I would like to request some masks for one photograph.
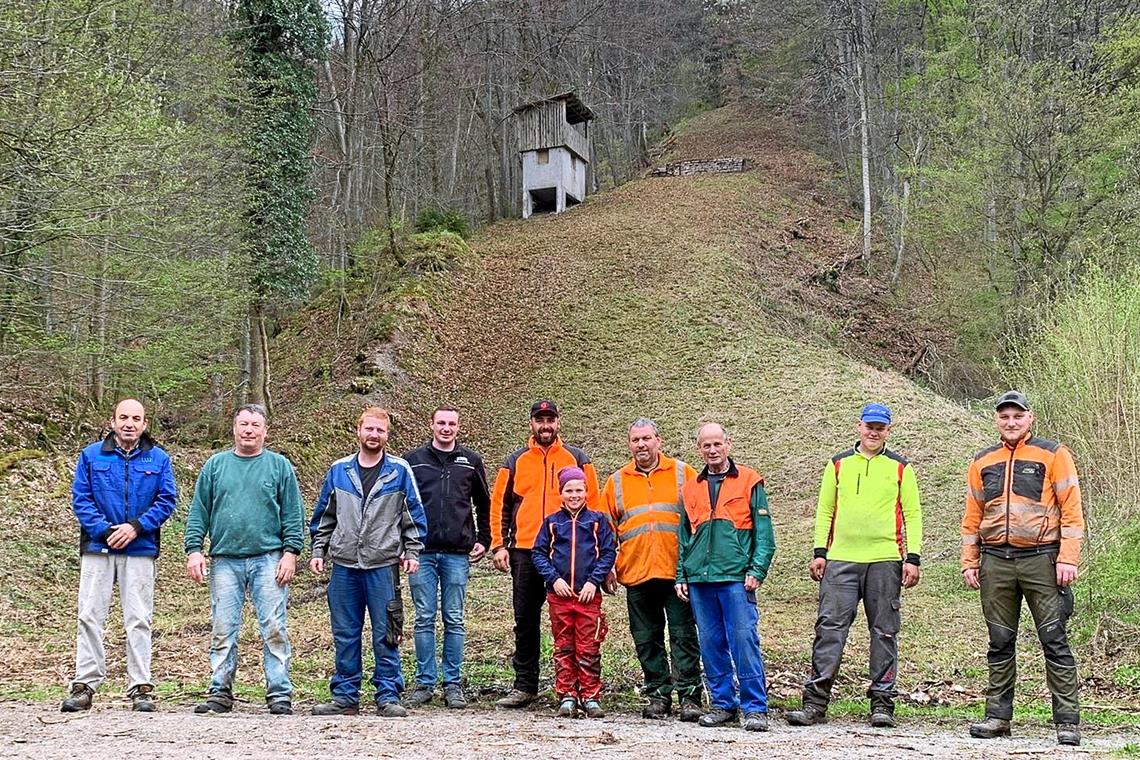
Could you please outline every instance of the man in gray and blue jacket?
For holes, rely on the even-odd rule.
[[[332,564],[327,596],[335,648],[335,673],[330,681],[331,701],[312,708],[315,715],[349,715],[358,713],[363,670],[361,649],[365,610],[371,621],[375,667],[372,680],[379,715],[400,718],[407,714],[399,699],[404,687],[398,648],[402,630],[403,612],[399,583],[399,570],[415,574],[427,529],[424,510],[412,470],[406,461],[386,452],[391,421],[387,410],[372,406],[361,413],[357,430],[359,452],[333,462],[326,476],[311,521],[312,550],[311,571],[322,574],[326,560]]]

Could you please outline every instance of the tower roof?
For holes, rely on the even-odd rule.
[[[527,110],[550,102],[565,101],[566,108],[567,122],[573,124],[589,121],[595,118],[594,112],[577,97],[576,93],[571,91],[538,99],[518,105],[513,109],[514,113],[520,113]]]

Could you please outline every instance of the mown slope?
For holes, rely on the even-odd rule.
[[[397,412],[396,449],[408,448],[427,436],[427,414],[439,402],[461,407],[467,442],[481,450],[492,469],[526,438],[528,405],[537,397],[553,397],[563,409],[563,437],[588,449],[604,475],[624,462],[626,426],[637,415],[658,419],[669,451],[696,463],[692,432],[701,421],[721,421],[733,435],[736,457],[766,474],[777,527],[778,554],[760,601],[765,648],[777,694],[793,695],[809,659],[816,587],[806,579],[815,496],[822,467],[830,454],[852,445],[857,409],[870,398],[890,404],[898,419],[891,445],[916,463],[927,516],[923,583],[905,596],[902,685],[908,691],[927,681],[942,683],[934,696],[949,695],[951,682],[975,694],[984,671],[984,631],[975,596],[961,588],[956,557],[963,472],[971,454],[991,437],[987,422],[882,367],[903,364],[923,330],[879,299],[875,282],[849,273],[837,294],[811,283],[811,275],[853,250],[851,214],[830,190],[828,165],[796,143],[793,127],[732,106],[703,115],[669,142],[670,159],[741,155],[750,159],[747,173],[683,178],[646,178],[596,196],[565,215],[495,224],[472,241],[476,256],[455,271],[386,290],[377,286],[336,298],[327,293],[285,328],[275,348],[278,412],[270,442],[297,460],[309,496],[332,455],[352,448],[351,421],[363,403],[383,403]],[[59,694],[71,667],[77,563],[66,495],[67,464],[39,462],[25,468],[32,480],[10,479],[0,509],[21,537],[11,554],[0,645],[13,654],[0,672],[10,694]],[[180,546],[182,510],[167,532],[157,601],[155,671],[167,695],[187,699],[207,681],[208,606],[205,591],[183,580]],[[483,564],[475,571],[469,596],[468,673],[473,686],[493,690],[509,682],[510,626],[509,581]],[[323,698],[331,661],[331,639],[320,584],[306,575],[294,591],[290,614],[299,698]],[[624,599],[606,601],[612,623],[605,659],[608,682],[626,694],[640,679],[625,621]],[[381,355],[399,364],[365,397],[348,390],[362,355]],[[866,637],[857,621],[843,688],[849,696],[860,693]],[[260,683],[252,625],[246,625],[242,681]],[[186,497],[205,452],[181,452],[178,458]],[[121,644],[109,651],[113,678],[121,678]],[[1040,656],[1026,646],[1025,665],[1034,670]]]

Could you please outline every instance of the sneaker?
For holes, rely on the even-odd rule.
[[[357,715],[359,712],[359,704],[342,704],[332,700],[331,702],[319,704],[313,707],[311,711],[313,715],[320,716]]]
[[[417,684],[411,693],[405,700],[408,706],[413,708],[420,707],[429,703],[433,699],[434,693],[434,688],[430,686],[422,684]]]
[[[194,707],[194,714],[228,713],[232,711],[232,701],[228,698],[218,695],[211,694],[207,696],[206,700]]]
[[[737,711],[714,707],[710,711],[701,716],[698,721],[699,725],[705,727],[719,727],[735,720],[737,716]]]
[[[1080,730],[1078,724],[1066,724],[1056,724],[1057,739],[1058,744],[1069,746],[1079,746],[1081,741]]]
[[[154,688],[150,685],[141,685],[134,688],[129,694],[132,701],[132,710],[139,712],[151,712],[155,711],[154,696]]]
[[[704,711],[699,703],[694,701],[685,700],[681,702],[679,713],[679,720],[682,722],[698,722],[701,717],[704,713]]]
[[[595,699],[585,700],[583,706],[584,712],[588,718],[605,718],[605,713],[599,701]]]
[[[870,726],[878,728],[895,728],[897,723],[893,713],[880,708],[871,711],[870,720]]]
[[[72,685],[69,696],[62,702],[60,708],[61,712],[77,712],[89,710],[92,706],[94,691],[85,684],[80,683],[76,683]]]
[[[668,717],[671,711],[671,705],[669,701],[661,699],[652,699],[646,707],[644,707],[641,714],[643,718],[660,720]]]
[[[537,698],[536,693],[526,692],[518,689],[514,689],[502,698],[496,701],[496,706],[506,708],[515,709],[527,706]]]
[[[800,710],[790,711],[785,713],[785,718],[788,724],[795,726],[806,726],[827,723],[826,709],[812,704],[805,704]]]
[[[268,705],[268,710],[271,715],[292,715],[293,711],[290,702],[286,700],[278,700]]]
[[[556,716],[562,718],[572,718],[576,716],[577,712],[577,700],[573,697],[566,697],[561,700],[559,707],[556,712]]]
[[[742,728],[747,731],[762,732],[767,732],[769,729],[768,717],[766,713],[758,712],[751,712],[745,714],[742,724]]]
[[[1011,735],[1010,721],[998,718],[987,717],[983,722],[971,724],[969,728],[970,737],[987,739],[992,738]]]
[[[447,708],[454,709],[465,709],[468,704],[461,686],[457,684],[444,685],[444,702]]]
[[[377,714],[383,717],[395,718],[400,717],[405,717],[409,714],[406,708],[398,702],[388,702],[377,706]]]

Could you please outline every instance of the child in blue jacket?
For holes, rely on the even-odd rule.
[[[579,467],[564,467],[558,473],[562,508],[544,519],[532,550],[534,565],[546,582],[554,643],[555,691],[561,700],[557,713],[558,717],[575,717],[579,708],[590,718],[605,717],[599,699],[602,688],[601,673],[601,644],[607,632],[600,589],[616,558],[616,545],[613,532],[605,515],[586,507],[586,474]]]

